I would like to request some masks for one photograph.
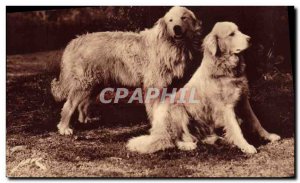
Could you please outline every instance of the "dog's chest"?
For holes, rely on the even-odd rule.
[[[169,80],[171,83],[174,78],[178,78],[179,79],[183,77],[185,71],[186,65],[192,58],[192,56],[191,52],[183,50],[179,50],[179,49],[169,55],[163,63],[164,63],[165,67],[160,67],[162,68],[166,68],[166,70],[162,70],[162,76],[169,78]]]
[[[216,98],[220,100],[220,102],[226,104],[224,105],[229,105],[234,104],[240,99],[241,95],[242,95],[247,92],[248,88],[247,81],[245,77],[233,78],[229,77],[227,78],[223,78],[219,80],[214,84],[218,85],[215,87],[218,88],[217,92],[214,94],[216,94]]]

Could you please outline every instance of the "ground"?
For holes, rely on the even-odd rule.
[[[22,55],[12,55],[7,57],[7,143],[6,148],[7,170],[6,174],[10,177],[117,177],[291,177],[295,176],[294,157],[294,101],[292,77],[290,73],[277,73],[251,83],[251,102],[262,124],[270,131],[275,132],[282,136],[283,140],[273,143],[267,143],[253,137],[252,133],[245,133],[248,140],[258,148],[258,153],[253,155],[245,155],[235,147],[220,144],[214,145],[203,145],[199,144],[196,150],[185,152],[173,149],[149,155],[141,155],[127,151],[125,145],[129,138],[146,133],[149,128],[143,106],[105,105],[96,107],[101,117],[100,122],[89,125],[77,124],[75,118],[73,126],[76,133],[72,136],[62,136],[58,134],[56,127],[59,120],[62,103],[56,103],[50,93],[50,82],[57,75],[58,67],[62,51],[51,51]],[[135,112],[140,111],[138,116]]]

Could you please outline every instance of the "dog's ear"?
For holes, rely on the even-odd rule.
[[[202,21],[201,21],[197,19],[195,19],[194,22],[194,29],[196,33],[197,31],[200,35],[202,26]]]
[[[202,22],[196,18],[195,14],[192,11],[188,10],[192,19],[193,34],[192,37],[192,46],[196,51],[200,51],[201,47],[201,43],[202,39],[201,36]]]
[[[205,38],[203,42],[202,47],[204,51],[208,51],[211,55],[218,57],[221,55],[221,51],[218,44],[218,38],[217,36],[212,34],[211,32],[210,34],[208,34]]]
[[[155,24],[157,27],[157,32],[158,30],[157,34],[157,38],[160,39],[166,38],[168,32],[167,31],[167,26],[165,21],[164,18],[160,18]]]
[[[192,11],[188,10],[193,20],[194,31],[197,32],[199,32],[200,34],[202,23],[202,21],[198,20],[194,13]]]
[[[202,22],[197,19],[193,19],[193,26],[194,28],[192,41],[193,43],[193,48],[199,51],[200,51],[201,47],[201,43],[202,39],[201,34],[201,30]]]

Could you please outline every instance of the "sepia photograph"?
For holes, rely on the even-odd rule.
[[[31,6],[6,6],[6,177],[11,178],[176,178],[295,178],[295,145],[296,127],[295,66],[295,8],[290,6]]]

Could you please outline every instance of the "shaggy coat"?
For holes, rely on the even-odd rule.
[[[242,110],[253,128],[263,138],[270,141],[275,141],[281,139],[278,135],[268,133],[260,124],[252,110],[248,100],[248,83],[244,73],[245,67],[244,61],[236,55],[247,48],[250,37],[240,32],[235,24],[228,22],[222,22],[216,24],[210,34],[204,39],[203,46],[204,56],[201,65],[190,80],[184,87],[189,89],[193,88],[196,89],[196,98],[200,102],[195,104],[191,103],[177,104],[158,104],[155,110],[150,135],[141,136],[132,139],[128,142],[127,146],[129,150],[141,153],[151,153],[176,146],[180,149],[185,150],[191,150],[196,148],[197,139],[189,132],[188,126],[191,120],[196,121],[196,125],[200,128],[209,128],[210,136],[202,142],[213,143],[218,138],[213,132],[215,128],[223,127],[225,131],[225,141],[232,143],[246,153],[256,153],[255,147],[249,144],[244,138],[239,125],[235,111],[238,102],[242,103]]]
[[[66,48],[63,54],[61,66],[61,71],[59,79],[54,79],[51,84],[52,94],[57,101],[67,100],[63,107],[61,114],[61,120],[58,126],[60,134],[67,135],[74,133],[69,126],[71,117],[78,106],[79,112],[79,122],[85,122],[88,120],[87,111],[91,98],[91,94],[95,87],[103,87],[115,84],[132,87],[139,87],[143,86],[144,88],[153,87],[159,88],[168,87],[174,78],[182,78],[187,64],[192,60],[193,51],[198,49],[192,40],[199,40],[200,25],[194,14],[189,10],[183,7],[173,7],[169,11],[163,18],[159,19],[153,28],[144,30],[139,33],[129,32],[102,32],[87,34],[79,37],[71,41]],[[152,104],[147,104],[146,107],[150,120],[152,115]]]

